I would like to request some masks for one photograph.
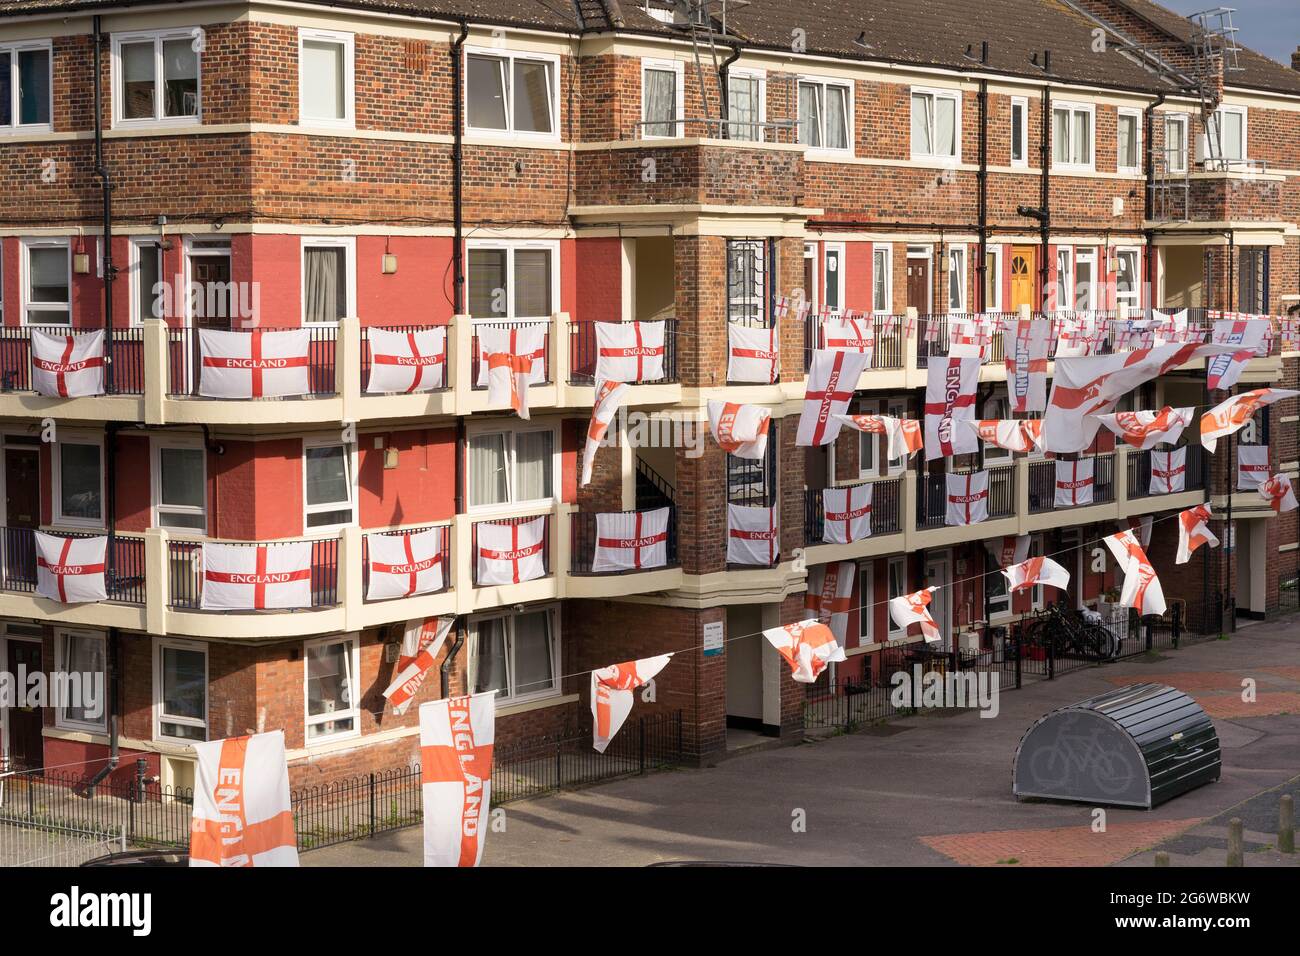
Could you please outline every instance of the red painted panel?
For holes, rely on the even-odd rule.
[[[455,514],[454,498],[455,430],[451,428],[397,431],[383,435],[385,446],[397,449],[399,465],[394,469],[384,469],[385,450],[374,448],[374,435],[361,436],[358,457],[360,519],[362,527],[371,528],[447,521]]]
[[[1002,261],[1001,265],[1002,271],[1000,279],[1001,283],[1001,300],[1004,311],[1010,311],[1011,295],[1011,264],[1013,252],[1013,247],[1010,243],[1002,245]]]
[[[846,249],[845,308],[871,313],[872,305],[873,257],[873,244],[864,242],[849,242],[844,245]]]
[[[579,445],[585,428],[584,424],[576,419],[565,419],[562,424],[561,433],[562,473],[562,500],[566,503],[576,503],[577,495],[577,461]]]
[[[39,464],[41,491],[41,521],[44,526],[52,523],[52,453],[50,444],[42,442],[39,449]]]
[[[116,522],[118,531],[143,532],[151,525],[151,492],[150,443],[148,437],[119,435],[117,439]]]
[[[614,237],[576,240],[573,252],[576,263],[575,290],[576,309],[571,314],[575,321],[598,321],[619,322],[622,317],[621,287],[622,271],[621,239]]]
[[[453,312],[451,261],[453,243],[449,237],[400,237],[362,236],[357,238],[357,304],[360,323],[364,325],[449,324]],[[397,256],[397,273],[384,275],[382,269],[383,257],[386,250]]]
[[[255,281],[257,298],[251,300],[246,293],[242,301],[258,302],[260,324],[269,327],[299,327],[302,321],[301,266],[301,237],[292,235],[237,235],[232,238],[232,278],[236,283]]]
[[[577,287],[577,257],[575,253],[576,240],[566,239],[560,241],[560,310],[569,313],[571,317],[577,313],[578,298]]]

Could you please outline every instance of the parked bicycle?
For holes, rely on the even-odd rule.
[[[1102,622],[1090,619],[1081,612],[1058,602],[1050,605],[1026,625],[1022,640],[1045,647],[1050,644],[1056,656],[1076,655],[1090,660],[1109,661],[1118,658],[1121,648],[1121,638]]]

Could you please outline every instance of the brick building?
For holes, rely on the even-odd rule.
[[[1245,50],[1206,54],[1192,24],[1144,0],[947,0],[708,6],[719,66],[661,0],[578,0],[544,5],[512,0],[375,0],[178,3],[0,0],[0,423],[4,484],[0,661],[102,669],[115,693],[107,715],[4,709],[1,746],[20,764],[63,767],[121,752],[120,774],[140,755],[166,784],[191,780],[190,742],[283,727],[295,782],[406,763],[416,751],[416,710],[396,718],[383,700],[405,621],[456,614],[440,670],[420,693],[497,689],[499,744],[587,726],[587,669],[677,650],[646,710],[682,710],[686,750],[705,762],[726,752],[729,728],[798,736],[804,692],[756,632],[801,618],[810,568],[853,562],[845,675],[870,673],[885,647],[920,642],[888,621],[886,599],[934,583],[945,650],[972,648],[1044,596],[1008,598],[986,542],[1021,534],[1072,571],[1068,602],[1096,607],[1117,584],[1098,540],[1132,517],[1155,516],[1150,555],[1191,626],[1218,630],[1223,606],[1256,618],[1273,612],[1296,569],[1296,514],[1276,517],[1253,492],[1233,494],[1235,571],[1206,549],[1175,570],[1176,512],[1208,498],[1225,517],[1232,455],[1204,456],[1190,427],[1187,491],[1151,496],[1149,457],[1101,437],[1086,454],[1098,476],[1092,505],[1054,507],[1055,462],[996,449],[931,462],[890,461],[875,438],[846,430],[830,447],[802,448],[794,440],[817,323],[779,312],[779,299],[803,295],[815,316],[858,313],[879,332],[873,361],[856,384],[855,408],[920,418],[930,356],[943,354],[951,314],[1090,311],[1113,323],[1157,309],[1287,314],[1300,301],[1300,73]],[[223,400],[199,395],[198,329],[310,329],[309,394],[294,399]],[[200,607],[202,541],[311,543],[311,608],[213,613]],[[589,484],[579,488],[580,453],[594,398],[595,323],[666,319],[670,356],[662,379],[635,384]],[[108,330],[108,395],[46,398],[31,387],[31,330],[39,325]],[[447,586],[419,597],[366,601],[367,535],[444,527]],[[109,601],[65,605],[34,594],[34,531],[109,534]],[[418,394],[371,394],[367,329],[446,329],[446,388]],[[480,330],[544,326],[545,372],[529,391],[530,421],[490,407],[480,374]],[[667,567],[621,574],[591,573],[595,514],[668,506],[673,534]],[[473,550],[482,525],[542,515],[547,573],[519,584],[479,584]],[[701,436],[710,398],[765,406],[774,421],[766,461],[742,461]],[[774,508],[780,552],[766,567],[727,564],[727,504]],[[770,385],[727,382],[728,323],[775,329],[780,365]],[[872,484],[874,534],[848,545],[823,542],[823,490]],[[946,471],[990,473],[990,519],[976,526],[945,527],[941,494]],[[1296,402],[1279,402],[1237,438],[1268,447],[1272,471],[1297,472]],[[1150,382],[1126,407],[1201,406],[1227,396],[1207,394],[1203,362]],[[1276,342],[1243,373],[1241,388],[1297,381],[1296,359]],[[980,372],[980,417],[1009,418],[999,341]]]

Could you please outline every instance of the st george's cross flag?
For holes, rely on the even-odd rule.
[[[366,600],[371,601],[414,596],[440,591],[443,587],[447,571],[443,563],[444,539],[447,529],[443,527],[433,527],[421,531],[390,533],[372,533],[365,536],[368,574]]]
[[[256,610],[272,608],[306,608],[312,605],[312,541],[260,544],[232,544],[205,542],[202,547],[203,580],[200,605],[203,610]]]
[[[890,461],[909,457],[923,447],[923,437],[921,423],[915,420],[875,414],[837,415],[843,424],[865,433],[882,435],[886,437],[886,454]]]
[[[1219,546],[1219,538],[1210,531],[1208,523],[1213,517],[1210,504],[1205,503],[1180,512],[1178,517],[1179,525],[1179,541],[1175,564],[1186,564],[1190,559],[1192,554],[1204,543],[1213,548]]]
[[[981,315],[951,315],[949,319],[949,347],[947,355],[951,358],[975,358],[983,362],[989,361],[994,332],[991,319]]]
[[[305,395],[310,391],[309,368],[310,331],[304,328],[275,331],[256,329],[248,331],[199,330],[201,361],[199,392],[204,397],[240,399]]]
[[[1030,535],[1009,535],[1004,537],[986,539],[985,544],[988,551],[999,569],[1027,560],[1031,542]]]
[[[848,629],[847,625],[855,576],[856,564],[852,561],[842,561],[815,566],[809,570],[804,603],[804,607],[812,617],[829,626],[837,641],[844,645]]]
[[[1258,409],[1284,399],[1300,396],[1300,391],[1285,389],[1261,388],[1232,396],[1202,415],[1200,425],[1201,444],[1212,453],[1216,450],[1218,438],[1235,433],[1247,423]]]
[[[599,668],[591,670],[590,704],[593,720],[593,747],[598,753],[603,753],[630,713],[634,703],[634,691],[652,681],[669,662],[673,654],[668,654]]]
[[[491,408],[511,408],[523,421],[531,420],[528,400],[530,371],[534,362],[522,356],[507,353],[495,352],[487,355],[488,383],[488,403]]]
[[[1149,489],[1151,495],[1181,493],[1186,489],[1186,465],[1187,447],[1183,446],[1166,451],[1152,450],[1150,454],[1150,463],[1151,473]]]
[[[870,357],[864,353],[816,349],[813,353],[795,444],[806,447],[826,445],[836,440],[843,422],[837,417],[846,413],[861,375]]]
[[[540,515],[532,519],[495,522],[480,522],[475,524],[477,583],[481,585],[502,585],[517,584],[545,576],[545,541],[546,515]]]
[[[195,761],[189,852],[189,867],[299,867],[295,826],[291,802],[284,735],[282,729],[246,736],[194,743]]]
[[[797,683],[812,684],[830,663],[843,661],[847,659],[830,628],[815,620],[811,619],[787,625],[765,629],[763,635],[790,667],[792,677]]]
[[[106,555],[108,539],[105,535],[86,537],[65,537],[34,530],[36,549],[37,594],[64,604],[95,602],[106,600]]]
[[[1124,576],[1124,580],[1120,600],[1122,606],[1134,608],[1143,616],[1163,614],[1167,608],[1161,585],[1154,569],[1142,546],[1132,531],[1123,531],[1103,538],[1104,542],[1111,551]]]
[[[478,369],[474,385],[478,388],[489,387],[489,370],[488,356],[495,353],[513,355],[528,362],[527,381],[528,386],[545,383],[547,375],[547,340],[548,326],[544,323],[531,323],[507,328],[495,328],[488,325],[475,325],[474,334],[478,342]]]
[[[1238,471],[1236,485],[1236,490],[1256,490],[1271,474],[1269,445],[1238,445],[1237,450]]]
[[[1034,557],[1023,562],[999,569],[1007,581],[1009,592],[1015,592],[1030,589],[1036,586],[1045,585],[1064,590],[1069,586],[1070,573],[1061,565],[1048,557]]]
[[[748,506],[727,504],[728,525],[727,560],[729,564],[768,566],[775,565],[780,553],[779,525],[776,507]]]
[[[770,426],[771,410],[767,407],[709,400],[707,408],[711,431],[715,440],[721,449],[739,458],[750,460],[763,460],[765,454]]]
[[[1093,458],[1075,460],[1057,459],[1055,463],[1055,485],[1054,506],[1059,508],[1093,504],[1094,497],[1095,477]]]
[[[104,330],[78,334],[54,335],[33,327],[30,332],[31,338],[31,386],[38,394],[53,397],[81,397],[104,394]]]
[[[395,715],[400,716],[405,713],[433,667],[455,620],[455,615],[445,615],[440,617],[407,622],[394,678],[383,694],[391,706]]]
[[[1272,476],[1261,483],[1258,489],[1260,495],[1269,505],[1276,514],[1280,515],[1295,510],[1297,506],[1297,498],[1291,480],[1287,475],[1280,473]]]
[[[1104,335],[1104,328],[1096,314],[1090,311],[1080,311],[1066,315],[1063,320],[1055,353],[1056,358],[1063,358],[1087,356],[1095,354]]]
[[[989,472],[985,470],[966,474],[954,474],[950,473],[945,476],[946,488],[946,502],[945,525],[954,526],[969,525],[985,521],[988,517],[989,491]]]
[[[406,332],[392,331],[371,327],[366,330],[370,356],[370,373],[366,388],[368,394],[419,393],[446,388],[447,327],[411,330]]]
[[[664,507],[645,511],[602,513],[596,514],[596,538],[592,567],[592,572],[601,572],[652,569],[667,565],[667,545],[671,508]]]
[[[981,440],[988,444],[1015,452],[1028,452],[1041,447],[1042,435],[1042,419],[991,419],[989,420],[972,420],[962,423],[968,427],[973,428]]]
[[[1223,319],[1214,322],[1211,340],[1214,344],[1234,346],[1238,350],[1225,354],[1217,355],[1208,360],[1206,368],[1206,388],[1212,390],[1227,390],[1234,386],[1264,340],[1271,327],[1271,322],[1266,316],[1261,318]]]
[[[1143,548],[1149,547],[1152,538],[1153,518],[1152,514],[1139,515],[1132,515],[1117,523],[1121,530],[1127,530],[1132,533]]]
[[[634,321],[630,322],[595,322],[595,331],[598,351],[594,378],[597,383],[608,380],[626,383],[655,382],[664,379],[665,345],[665,323],[661,321]]]
[[[419,708],[422,799],[424,823],[424,865],[428,867],[474,867],[480,865],[489,825],[492,767],[495,729],[495,692],[425,702]]]
[[[848,544],[870,537],[872,533],[871,523],[873,492],[874,484],[869,482],[850,486],[823,489],[823,542],[838,544]]]
[[[1002,333],[1010,410],[1016,413],[1041,412],[1045,406],[1050,323],[1043,320],[1017,319],[1007,323]]]
[[[580,486],[585,487],[590,483],[596,454],[604,440],[610,426],[628,391],[627,384],[606,380],[600,383],[596,389],[592,416],[589,426],[583,450]]]
[[[942,636],[936,623],[929,610],[933,595],[937,588],[932,586],[912,593],[895,597],[889,601],[890,616],[896,625],[906,631],[912,623],[920,626],[922,635],[927,642],[935,642],[940,640]]]
[[[1173,313],[1167,313],[1153,309],[1151,325],[1152,344],[1156,346],[1177,343],[1187,342],[1188,318],[1188,309],[1183,309]]]
[[[777,382],[780,374],[780,348],[779,331],[776,327],[768,328],[759,328],[731,322],[728,327],[728,357],[727,378],[729,382],[771,384]]]
[[[851,318],[847,316],[827,319],[823,326],[823,348],[831,350],[861,353],[867,356],[864,367],[869,369],[872,364],[876,342],[874,324],[874,319],[870,316]]]
[[[931,360],[928,368],[924,414],[924,448],[927,461],[958,454],[978,452],[978,440],[973,430],[959,423],[975,419],[976,390],[981,362],[976,358],[940,358]]]
[[[1194,408],[1188,407],[1175,409],[1167,406],[1158,411],[1142,411],[1120,412],[1095,416],[1105,427],[1132,447],[1145,451],[1161,443],[1176,443],[1184,430],[1193,420]]]

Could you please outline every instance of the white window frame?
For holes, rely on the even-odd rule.
[[[56,627],[54,631],[55,655],[55,669],[58,674],[67,672],[64,645],[66,637],[88,638],[100,642],[102,646],[102,658],[105,662],[104,685],[101,716],[98,722],[78,720],[65,716],[65,708],[61,706],[55,708],[55,726],[62,730],[96,733],[105,733],[107,729],[109,702],[109,694],[107,668],[108,660],[107,635],[103,632],[91,629],[72,627]]]
[[[129,238],[128,249],[128,276],[129,323],[131,327],[142,327],[143,323],[140,317],[142,307],[141,294],[138,284],[142,257],[147,250],[158,256],[159,266],[158,282],[166,283],[165,268],[165,258],[163,252],[157,245],[160,240],[155,236],[134,236]],[[166,317],[167,305],[167,295],[162,296],[162,315],[153,315],[152,307],[150,311],[151,317],[161,319]],[[154,296],[152,301],[157,302],[159,297]]]
[[[762,124],[766,124],[766,93],[767,75],[766,70],[749,67],[731,67],[728,71],[728,114],[730,118],[730,83],[734,79],[756,80],[758,93],[758,108],[757,121],[760,125],[751,129],[743,126],[741,136],[733,135],[733,126],[727,125],[727,137],[736,141],[749,142],[763,142],[767,140],[766,129]]]
[[[859,646],[868,646],[875,643],[874,561],[867,560],[858,563],[858,577],[859,599],[857,603],[859,611]]]
[[[906,119],[909,138],[910,157],[915,161],[942,161],[947,163],[956,164],[961,163],[963,131],[962,91],[958,89],[935,87],[912,86],[908,94]],[[948,99],[954,101],[954,152],[950,154],[936,151],[926,152],[918,150],[917,144],[911,141],[911,120],[912,98],[916,96],[926,96],[933,100]],[[937,128],[932,122],[931,135],[931,145],[937,146],[935,139]],[[931,118],[937,118],[937,110],[933,110]]]
[[[473,318],[474,323],[487,323],[528,319],[535,319],[540,322],[548,320],[559,310],[561,290],[560,285],[560,244],[558,240],[519,240],[467,239],[465,261],[467,297],[472,268],[470,252],[477,250],[506,250],[507,311],[505,315]],[[551,290],[550,312],[543,316],[520,316],[516,314],[515,255],[519,250],[544,249],[550,252]]]
[[[1029,102],[1027,97],[1013,96],[1010,102],[1010,122],[1012,129],[1012,135],[1009,144],[1010,165],[1014,168],[1028,168],[1029,147],[1028,142],[1028,124]],[[1014,130],[1019,125],[1023,154],[1018,160],[1014,153]],[[1020,117],[1018,125],[1015,116],[1017,107],[1020,111]]]
[[[151,512],[151,527],[170,528],[187,535],[208,536],[207,493],[208,481],[206,451],[202,436],[198,435],[166,434],[155,434],[150,437]],[[162,502],[162,451],[169,448],[200,451],[203,464],[203,477],[204,507],[199,509],[193,506],[167,505]],[[203,529],[198,529],[177,525],[164,525],[160,517],[160,511],[203,516],[204,522]]]
[[[1141,172],[1143,152],[1143,113],[1139,109],[1127,107],[1119,107],[1117,111],[1116,130],[1116,166],[1118,172],[1136,174]],[[1135,161],[1133,165],[1124,165],[1123,158],[1120,154],[1119,124],[1122,117],[1131,117],[1134,121],[1134,151]]]
[[[165,92],[163,46],[166,41],[186,39],[196,43],[201,28],[194,26],[161,30],[112,34],[111,69],[111,97],[113,105],[112,126],[117,128],[188,126],[201,124],[203,114],[203,93],[204,51],[202,47],[196,51],[198,69],[196,114],[189,116],[166,117],[162,115]],[[154,115],[150,117],[125,118],[122,109],[125,99],[124,87],[118,86],[125,81],[121,58],[122,45],[136,44],[151,41],[154,45]]]
[[[893,252],[893,244],[885,243],[873,243],[871,248],[872,262],[872,285],[871,294],[872,298],[871,309],[873,315],[887,315],[892,314],[893,292],[893,274],[892,270]],[[876,283],[882,274],[884,278],[885,305],[883,309],[876,307]],[[883,253],[884,270],[878,269],[877,255]]]
[[[821,134],[821,146],[806,145],[806,155],[833,157],[840,158],[853,155],[855,150],[855,82],[844,78],[801,74],[796,77],[794,106],[797,138],[799,119],[798,114],[799,102],[798,87],[804,83],[822,87]],[[826,88],[831,86],[841,87],[847,91],[845,120],[846,126],[846,145],[842,147],[826,147]]]
[[[809,315],[817,315],[820,305],[817,293],[817,264],[819,253],[819,243],[810,240],[803,243],[803,257],[805,274],[808,267],[808,260],[812,260],[812,271],[813,279],[812,288],[804,289],[805,301],[809,309]]]
[[[1101,285],[1100,274],[1100,260],[1097,247],[1090,246],[1073,247],[1071,274],[1070,302],[1065,308],[1077,311],[1090,311],[1098,308],[1098,294]],[[1080,309],[1076,306],[1075,301],[1079,290],[1078,273],[1081,260],[1091,262],[1092,272],[1092,278],[1089,284],[1087,303]]]
[[[1010,408],[1010,400],[1005,386],[995,386],[980,411],[979,419],[1009,419],[1013,417]],[[988,442],[981,442],[981,468],[1007,464],[1014,460],[1014,453],[1008,449]],[[995,408],[990,411],[989,404],[994,404]]]
[[[301,323],[303,327],[332,328],[337,326],[337,322],[330,321],[320,322],[308,322],[306,312],[306,254],[309,249],[340,249],[344,250],[346,294],[345,312],[348,317],[357,317],[357,258],[355,237],[347,236],[304,236],[301,241],[300,258],[300,301]]]
[[[302,441],[301,481],[303,508],[302,524],[304,536],[328,536],[346,527],[355,526],[359,523],[359,504],[357,462],[357,443],[344,442],[335,438],[312,438],[304,437]],[[351,520],[342,523],[314,526],[308,525],[308,517],[313,514],[343,510],[340,502],[311,505],[307,499],[307,453],[310,448],[342,447],[345,451],[345,461],[348,472],[346,484],[349,496],[349,504],[352,514]]]
[[[153,640],[153,740],[192,745],[198,741],[189,738],[166,735],[161,728],[164,723],[175,724],[199,728],[203,731],[202,741],[208,741],[208,716],[210,705],[210,660],[208,646],[205,642],[188,641],[156,636]],[[164,677],[163,658],[165,649],[197,652],[203,654],[204,666],[204,708],[205,718],[201,720],[164,713]]]
[[[1166,161],[1166,171],[1171,174],[1182,175],[1188,173],[1188,159],[1190,148],[1190,144],[1188,139],[1190,126],[1188,113],[1166,113],[1164,117],[1164,147],[1163,151]],[[1169,125],[1177,125],[1181,127],[1182,149],[1176,153],[1170,152],[1169,137]]]
[[[859,456],[858,481],[896,478],[903,474],[906,469],[907,456],[903,456],[896,459],[887,458],[888,444],[887,436],[871,433],[859,432]],[[879,414],[896,418],[903,418],[906,413],[905,400],[895,398],[881,399],[865,399],[860,403],[859,409],[862,414]],[[865,447],[871,447],[871,466],[863,469],[864,456],[862,452]]]
[[[185,238],[183,244],[183,272],[184,292],[180,297],[183,304],[185,325],[192,328],[200,317],[194,312],[194,284],[192,260],[204,258],[224,258],[230,266],[230,282],[232,289],[231,313],[228,317],[231,329],[250,327],[256,320],[239,315],[241,306],[234,266],[233,246],[228,240],[222,246],[197,244],[195,240],[221,240],[219,236],[191,236]],[[206,299],[201,304],[205,311],[207,304]]]
[[[891,599],[888,592],[891,572],[895,566],[901,566],[900,579],[901,594],[907,594],[908,581],[907,572],[907,559],[903,556],[890,557],[886,566],[886,591],[887,599]],[[907,634],[907,626],[899,626],[894,620],[892,614],[887,614],[886,643],[905,639]]]
[[[52,132],[54,115],[54,63],[53,44],[50,39],[0,43],[0,53],[10,53],[10,69],[11,121],[9,125],[0,125],[0,136],[11,136],[27,134]],[[44,123],[21,124],[20,117],[21,92],[19,78],[19,53],[44,50],[48,55],[49,70],[48,85],[50,100],[47,106],[49,121]]]
[[[502,419],[489,422],[471,423],[467,426],[465,463],[466,495],[466,512],[474,515],[534,512],[546,507],[553,506],[562,493],[562,454],[559,430],[554,424],[533,424]],[[468,446],[472,440],[494,434],[506,434],[506,501],[502,503],[470,504],[471,475],[469,471],[472,461]],[[551,434],[551,476],[552,494],[549,498],[513,501],[516,479],[516,439],[519,434],[545,431]]]
[[[1051,159],[1053,171],[1095,171],[1097,150],[1096,125],[1096,111],[1095,104],[1075,101],[1059,101],[1052,104],[1052,119],[1050,127],[1052,131],[1052,142]],[[1070,161],[1057,161],[1056,156],[1055,115],[1062,111],[1068,112],[1070,118],[1067,124],[1068,136],[1065,155],[1069,156],[1073,152],[1072,143],[1075,113],[1084,113],[1088,117],[1090,153],[1087,161],[1082,163]]]
[[[983,280],[986,284],[987,292],[988,274],[988,267],[987,256],[993,256],[995,273],[993,277],[992,286],[993,295],[991,301],[987,297],[983,307],[985,312],[1003,312],[1002,297],[1003,293],[1002,286],[1004,263],[1004,249],[1001,243],[989,243],[985,245],[986,260],[983,264]],[[978,250],[978,244],[974,247]]]
[[[304,743],[308,748],[329,742],[350,739],[361,736],[361,718],[360,699],[362,691],[360,679],[360,643],[357,634],[341,634],[303,642],[303,692]],[[344,642],[350,646],[347,660],[349,669],[350,701],[351,705],[348,709],[315,716],[310,715],[309,682],[310,648]],[[352,718],[353,726],[351,730],[334,732],[313,737],[309,733],[312,726],[348,719]]]
[[[1117,282],[1119,273],[1118,268],[1111,270],[1112,282],[1115,286],[1116,304],[1117,309],[1122,304],[1126,304],[1133,310],[1140,309],[1142,298],[1142,249],[1137,246],[1118,246],[1114,251],[1116,264],[1121,256],[1131,254],[1134,260],[1134,289],[1131,293],[1119,291]]]
[[[28,311],[63,311],[62,303],[35,303],[31,301],[30,281],[31,277],[30,260],[31,249],[62,248],[65,252],[68,282],[68,301],[66,307],[69,320],[67,326],[57,326],[70,329],[76,324],[73,309],[74,273],[72,267],[72,255],[70,238],[64,237],[28,238],[20,238],[20,285],[19,289],[20,325],[32,325],[41,326],[53,323],[28,322]]]
[[[1074,247],[1066,245],[1057,245],[1054,250],[1056,269],[1056,281],[1053,287],[1053,292],[1056,297],[1055,311],[1073,310],[1074,296]],[[1068,260],[1068,266],[1062,269],[1061,258],[1064,254]]]
[[[1213,121],[1222,136],[1222,116],[1226,114],[1233,114],[1241,116],[1241,155],[1232,157],[1213,157],[1210,151],[1210,144],[1211,140],[1209,130],[1206,130],[1206,159],[1212,159],[1222,164],[1224,168],[1230,168],[1232,164],[1243,164],[1249,159],[1248,130],[1248,111],[1246,106],[1220,104],[1213,115]]]
[[[846,288],[846,247],[844,242],[823,242],[821,254],[823,290],[822,300],[829,304],[830,297],[827,293],[830,289],[833,280],[838,308],[832,315],[841,316],[846,310],[845,300]],[[833,274],[829,264],[833,257],[837,264]]]
[[[355,128],[355,97],[356,93],[355,60],[355,34],[346,32],[299,28],[297,41],[298,69],[298,121],[300,126],[307,127],[350,129]],[[307,84],[304,68],[303,45],[309,41],[342,45],[343,51],[343,84],[344,116],[340,118],[307,117],[303,112],[304,94]]]
[[[968,284],[968,250],[966,244],[954,243],[947,246],[945,253],[946,259],[944,273],[944,298],[947,313],[966,313],[969,295]],[[960,276],[960,298],[955,306],[951,296],[953,272],[958,272]],[[954,263],[959,263],[960,268],[954,268]]]
[[[1030,540],[1029,558],[1045,556],[1045,540],[1043,534],[1032,534]],[[1044,586],[1037,583],[1031,590],[1031,609],[1040,611],[1044,606]],[[1079,593],[1082,594],[1082,579],[1078,583]]]
[[[560,93],[559,78],[561,65],[559,55],[529,51],[515,51],[501,48],[465,46],[462,75],[467,78],[469,74],[468,63],[471,55],[504,60],[506,69],[505,108],[506,129],[476,127],[469,124],[469,94],[468,81],[464,82],[463,99],[463,112],[466,135],[552,142],[560,142]],[[550,88],[551,132],[543,132],[514,129],[513,103],[514,79],[513,67],[515,60],[543,61],[549,64]]]
[[[652,58],[641,58],[641,106],[640,117],[642,124],[639,128],[641,139],[673,139],[685,136],[684,77],[684,65],[683,61]],[[672,121],[673,133],[668,136],[648,133],[650,121],[647,115],[648,104],[646,74],[651,71],[674,73],[674,117]],[[664,125],[666,121],[654,120],[654,125]]]
[[[1012,596],[1009,583],[999,569],[994,568],[991,574],[985,574],[984,603],[984,612],[989,621],[1004,619],[1012,615]],[[989,578],[1003,581],[1004,589],[1001,595],[990,595],[987,583]],[[994,608],[995,601],[998,606]]]
[[[100,530],[105,528],[107,505],[105,495],[105,450],[103,433],[85,432],[61,428],[58,440],[51,445],[51,512],[54,526]],[[87,445],[97,447],[99,454],[99,474],[100,516],[98,520],[62,515],[62,463],[63,449],[68,445]]]
[[[501,619],[507,621],[507,666],[506,687],[496,693],[497,704],[517,704],[556,697],[562,695],[562,649],[561,617],[558,604],[546,604],[540,606],[524,608],[522,613],[546,613],[549,618],[549,632],[551,636],[551,670],[553,682],[550,688],[520,695],[511,694],[514,677],[514,648],[515,636],[513,623],[518,615],[507,611],[478,615],[469,619],[470,635],[468,645],[469,655],[466,661],[466,679],[468,688],[474,686],[474,675],[471,671],[476,665],[479,636],[479,625],[485,622]]]

